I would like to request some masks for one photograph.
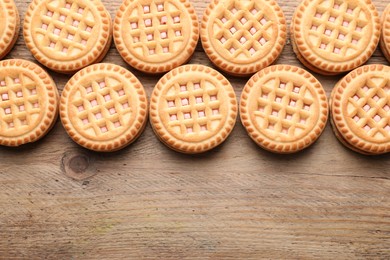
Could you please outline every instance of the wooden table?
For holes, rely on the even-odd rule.
[[[103,154],[87,151],[71,141],[58,121],[53,130],[40,142],[15,149],[0,147],[0,258],[18,257],[61,259],[87,258],[91,259],[146,258],[176,259],[191,258],[235,259],[242,258],[307,258],[336,259],[367,258],[390,259],[390,155],[371,157],[359,155],[343,147],[336,139],[328,125],[318,142],[305,151],[292,155],[275,155],[260,149],[250,139],[239,121],[228,140],[222,145],[210,152],[194,156],[184,155],[171,151],[158,141],[149,125],[137,141],[123,150],[112,154]],[[159,77],[145,75],[135,71],[125,64],[113,45],[104,61],[119,64],[133,71],[144,85],[149,96]],[[5,58],[20,58],[34,60],[26,48],[21,35],[13,51]],[[278,62],[301,66],[292,51],[289,41]],[[298,1],[278,0],[289,23]],[[191,63],[211,65],[199,44]],[[323,77],[315,74],[322,83],[328,94],[339,77]],[[229,77],[238,97],[247,79]],[[51,72],[61,91],[69,77]],[[113,18],[121,1],[104,1]],[[200,18],[207,3],[200,0],[192,0]],[[381,52],[377,50],[369,62],[387,64]],[[30,1],[16,0],[22,18]],[[388,0],[374,0],[379,12],[383,11]]]

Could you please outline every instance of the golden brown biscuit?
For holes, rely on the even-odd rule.
[[[0,61],[0,145],[9,146],[17,146],[36,141],[43,137],[51,128],[55,124],[58,113],[58,103],[59,95],[55,84],[51,77],[41,68],[35,64],[26,60],[13,59]]]
[[[237,114],[237,103],[234,91],[228,80],[215,70],[202,65],[185,65],[172,70],[161,78],[154,88],[151,99],[150,110],[150,120],[153,130],[161,141],[173,150],[184,153],[199,153],[204,152],[213,148],[220,144],[228,137],[234,126]]]
[[[300,61],[311,70],[326,75],[334,75],[351,70],[365,63],[371,56],[375,50],[379,41],[380,31],[380,26],[379,17],[376,9],[370,0],[303,0],[297,8],[294,14],[291,25],[291,38],[295,53]]]
[[[249,135],[259,146],[269,151],[279,153],[292,153],[303,149],[309,146],[317,140],[326,126],[328,115],[328,106],[325,92],[319,81],[308,72],[298,67],[287,65],[276,65],[264,69],[254,75],[245,86],[241,95],[240,110],[241,120]]]
[[[124,60],[133,67],[141,71],[148,73],[160,73],[168,71],[187,62],[191,57],[196,47],[199,36],[199,28],[197,16],[191,3],[187,0],[125,0],[120,7],[116,15],[114,23],[114,38],[117,49]]]
[[[390,4],[388,4],[381,17],[381,21],[382,29],[381,33],[380,46],[382,51],[384,55],[390,63]]]
[[[147,121],[147,99],[146,94],[142,85],[136,77],[129,71],[117,65],[105,63],[90,65],[77,73],[69,80],[64,89],[61,96],[60,113],[62,123],[69,136],[77,143],[82,146],[91,150],[103,152],[112,152],[123,148],[133,142],[142,133]]]
[[[390,151],[390,67],[382,65],[369,65],[358,68],[347,75],[334,87],[331,103],[331,113],[335,131],[346,146],[358,152],[365,154],[378,154],[385,153]]]
[[[358,149],[349,144],[343,137],[341,133],[338,130],[333,120],[332,112],[332,102],[334,94],[335,94],[335,90],[337,90],[337,84],[336,84],[331,93],[331,97],[329,100],[329,119],[332,130],[334,134],[340,143],[341,143],[345,146],[354,151],[365,155],[375,155]]]
[[[17,40],[20,26],[20,21],[18,11],[16,6],[13,0],[0,0],[0,59],[2,59],[12,48]]]
[[[219,0],[213,0],[206,9],[202,19],[201,36],[203,48],[210,59],[218,68],[230,74],[240,76],[250,75],[270,65],[279,57],[286,42],[286,22],[282,10],[274,0],[250,0],[246,1],[232,0],[225,1]]]
[[[100,0],[60,0],[56,1],[50,0],[33,0],[28,9],[25,18],[23,31],[26,44],[28,48],[36,59],[42,64],[52,70],[62,73],[73,73],[91,64],[98,62],[103,59],[110,46],[112,35],[112,22],[109,14]]]

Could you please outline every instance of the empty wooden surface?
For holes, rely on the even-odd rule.
[[[335,138],[329,125],[317,143],[305,151],[292,155],[275,155],[261,149],[252,142],[238,121],[229,139],[221,146],[210,152],[194,156],[183,155],[170,150],[158,141],[149,125],[137,141],[123,150],[112,154],[100,154],[85,150],[70,140],[59,122],[45,138],[34,144],[15,149],[0,147],[0,258],[97,259],[126,259],[157,258],[165,259],[208,258],[220,259],[259,258],[340,259],[363,258],[390,259],[390,155],[371,157],[359,155],[343,147]],[[113,45],[104,61],[122,65],[136,74],[144,85],[149,96],[159,76],[147,76],[132,69],[124,63]],[[21,58],[34,60],[26,48],[21,34],[16,46],[6,58]],[[288,42],[278,62],[300,66]],[[298,1],[278,0],[289,23]],[[334,84],[340,77],[323,77],[316,74],[329,95]],[[211,65],[199,44],[196,53],[190,62]],[[238,97],[247,79],[229,77]],[[103,1],[113,18],[121,0]],[[69,77],[51,72],[61,91]],[[368,63],[388,64],[378,49]],[[209,1],[193,0],[199,17]],[[16,0],[22,18],[30,1]],[[380,14],[389,0],[374,0]]]

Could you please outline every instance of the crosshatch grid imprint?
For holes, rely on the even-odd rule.
[[[55,53],[69,57],[76,56],[87,51],[86,46],[90,38],[93,27],[96,23],[92,12],[88,6],[82,6],[75,2],[67,1],[61,0],[63,1],[47,2],[45,6],[47,10],[41,14],[40,17],[42,23],[41,27],[35,28],[35,34],[43,36],[41,44],[50,48]]]
[[[222,47],[221,49],[227,49],[231,59],[241,59],[245,60],[249,58],[252,59],[260,53],[259,50],[263,49],[266,44],[274,38],[273,22],[268,18],[266,16],[261,7],[256,5],[254,1],[243,3],[239,1],[234,1],[234,5],[230,9],[226,8],[222,14],[212,23],[221,29],[216,30],[213,37],[218,40]]]
[[[115,80],[110,80],[106,79],[99,81],[93,81],[92,83],[85,86],[79,86],[76,92],[71,99],[72,109],[76,111],[77,119],[70,118],[73,120],[77,120],[83,131],[98,137],[113,131],[129,123],[124,121],[131,115],[132,111],[130,102],[131,100],[124,87],[122,82]],[[108,84],[108,82],[116,82],[116,84]]]
[[[371,137],[376,137],[388,139],[390,138],[390,124],[389,120],[390,114],[390,80],[383,78],[376,78],[381,82],[378,84],[371,79],[367,79],[363,87],[358,89],[352,97],[348,98],[348,115],[356,124],[359,129],[364,129],[367,135]]]
[[[155,57],[162,54],[171,54],[176,53],[182,49],[185,39],[183,36],[183,22],[181,19],[182,12],[172,1],[151,1],[150,5],[146,5],[138,4],[131,13],[128,21],[130,24],[130,34],[133,42],[132,47],[135,51],[140,50],[145,57],[151,56]]]
[[[323,1],[322,4],[316,6],[316,10],[309,29],[308,34],[309,39],[313,45],[320,49],[329,51],[337,55],[344,56],[351,56],[360,54],[361,50],[359,44],[364,35],[364,28],[370,24],[361,7],[352,8],[347,2],[327,0],[329,1]]]
[[[257,99],[257,111],[254,111],[254,117],[257,122],[260,129],[266,129],[267,133],[276,136],[283,136],[283,139],[288,139],[295,140],[301,133],[311,131],[307,128],[313,125],[309,122],[313,119],[312,111],[315,105],[314,97],[311,91],[306,85],[298,86],[290,81],[283,81],[278,78],[274,78],[265,83],[261,87],[261,94]]]
[[[20,129],[21,126],[32,126],[36,125],[36,121],[42,112],[41,108],[39,106],[39,96],[37,87],[34,81],[22,73],[21,73],[16,77],[7,76],[0,79],[0,131],[14,131],[14,129]]]
[[[221,103],[218,99],[218,94],[219,90],[216,87],[212,88],[206,86],[206,80],[201,80],[197,82],[189,82],[186,84],[182,84],[176,83],[168,90],[163,102],[166,102],[166,108],[165,112],[169,119],[168,126],[178,134],[189,136],[195,134],[199,135],[203,132],[211,132],[219,130],[215,128],[220,125],[220,121],[223,119],[220,110]]]

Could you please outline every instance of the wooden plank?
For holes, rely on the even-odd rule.
[[[283,156],[268,153],[256,146],[250,139],[239,121],[229,139],[221,146],[206,154],[189,156],[173,152],[160,143],[148,126],[138,141],[121,151],[106,155],[90,152],[70,141],[59,121],[49,135],[38,143],[15,149],[0,147],[0,258],[49,258],[53,259],[92,258],[157,258],[168,259],[201,258],[231,259],[244,258],[371,258],[390,259],[390,206],[389,155],[367,157],[351,152],[338,143],[329,126],[316,144],[301,153]],[[126,66],[113,45],[103,62],[112,62],[126,67],[137,75],[150,95],[159,76],[146,76]],[[34,60],[26,48],[21,35],[15,48],[6,58],[21,58]],[[300,66],[289,42],[278,62]],[[298,1],[278,0],[289,23]],[[200,45],[190,63],[211,65]],[[315,74],[324,86],[328,94],[339,77],[323,77]],[[239,96],[247,79],[228,76]],[[61,92],[69,77],[51,72]],[[368,63],[388,64],[378,49]],[[104,1],[113,18],[121,1]],[[194,5],[200,18],[208,2],[194,0]],[[16,1],[22,18],[30,1]],[[383,11],[387,0],[374,0],[379,12]]]

